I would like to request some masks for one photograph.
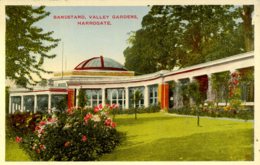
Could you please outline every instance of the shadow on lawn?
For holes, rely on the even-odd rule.
[[[126,142],[127,146],[124,146],[123,149],[118,148],[117,150],[110,154],[104,156],[101,160],[138,161],[211,161],[215,160],[222,161],[229,161],[238,160],[251,161],[254,159],[253,155],[253,129],[242,129],[238,130],[234,130],[204,133],[194,134],[189,136],[173,138],[163,138],[153,141],[149,143],[143,143],[137,144]]]
[[[162,121],[170,120],[179,119],[178,117],[164,117],[166,116],[161,117],[155,116],[147,117],[147,116],[145,117],[139,116],[136,121],[134,118],[134,116],[133,114],[133,118],[115,118],[115,122],[119,124],[117,125],[123,126],[127,125],[127,126],[131,125],[135,125],[140,124],[140,125],[147,122]]]

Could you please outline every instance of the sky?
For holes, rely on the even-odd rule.
[[[47,12],[48,10],[51,14],[47,17],[37,23],[36,26],[43,28],[44,32],[50,31],[54,31],[52,37],[62,39],[59,45],[49,53],[53,53],[57,54],[56,58],[45,60],[44,68],[51,71],[58,72],[62,71],[62,48],[63,46],[64,64],[64,70],[72,70],[81,62],[87,59],[98,56],[110,57],[122,64],[124,64],[125,61],[123,53],[124,49],[128,46],[127,40],[129,37],[129,33],[137,30],[141,28],[141,23],[143,16],[147,14],[150,8],[146,6],[110,6],[74,7],[61,6],[57,7],[50,6],[45,8]],[[80,22],[91,21],[110,21],[111,25],[78,25],[79,20]],[[53,19],[61,16],[76,16],[78,15],[83,16],[87,19]],[[113,19],[113,15],[134,15],[138,18],[124,19]],[[90,16],[94,16],[98,19],[90,19]],[[53,76],[49,74],[44,77],[49,78]]]

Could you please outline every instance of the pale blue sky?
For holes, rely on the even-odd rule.
[[[110,57],[123,64],[125,61],[123,53],[124,50],[127,46],[127,40],[129,37],[129,32],[139,30],[141,26],[142,17],[148,13],[150,7],[142,6],[137,6],[129,7],[131,6],[122,7],[118,6],[104,7],[66,7],[46,7],[46,10],[51,12],[51,15],[40,22],[36,25],[42,27],[46,31],[54,31],[53,37],[61,39],[64,44],[64,55],[67,60],[67,70],[71,70],[78,64],[82,61],[88,59],[92,57],[103,55],[105,57]],[[110,20],[112,25],[101,26],[87,25],[78,25],[76,19],[60,19],[62,20],[53,19],[53,15],[85,15],[86,17],[90,15],[110,15]],[[58,56],[54,59],[45,61],[44,67],[49,70],[56,71],[61,71],[61,62],[62,46],[61,42],[58,47],[54,49],[51,53],[55,52]],[[111,19],[112,15],[137,15],[138,19],[120,19],[122,20]],[[81,21],[90,21],[88,18]],[[50,75],[46,77],[50,77]]]

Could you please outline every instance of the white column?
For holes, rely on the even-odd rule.
[[[125,107],[125,102],[124,104],[125,96],[125,90],[122,90],[122,109],[126,108]]]
[[[105,88],[100,89],[102,90],[102,105],[105,106],[106,105],[105,100]]]
[[[48,110],[51,109],[51,94],[48,94]]]
[[[37,95],[34,95],[34,113],[38,112],[37,111]]]
[[[129,109],[129,88],[127,87],[125,87],[125,108],[128,109]]]
[[[207,75],[208,79],[208,83],[207,96],[207,101],[212,101],[213,99],[212,94],[212,90],[211,77],[212,74],[209,74]]]
[[[196,80],[195,79],[194,77],[193,77],[189,77],[189,81],[190,83]],[[194,105],[194,102],[192,98],[190,98],[190,105]]]
[[[149,87],[147,86],[145,86],[144,91],[144,106],[147,107],[149,106]]]
[[[12,106],[11,101],[11,96],[9,96],[9,114],[13,113],[12,112],[12,107],[11,104]]]
[[[26,111],[24,109],[24,96],[22,94],[21,99],[21,104],[20,111],[22,112]]]

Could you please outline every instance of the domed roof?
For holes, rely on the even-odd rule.
[[[122,65],[114,60],[113,59],[101,56],[100,57],[96,57],[86,60],[82,62],[73,69],[76,70],[111,70],[126,71],[126,70],[123,65]]]

